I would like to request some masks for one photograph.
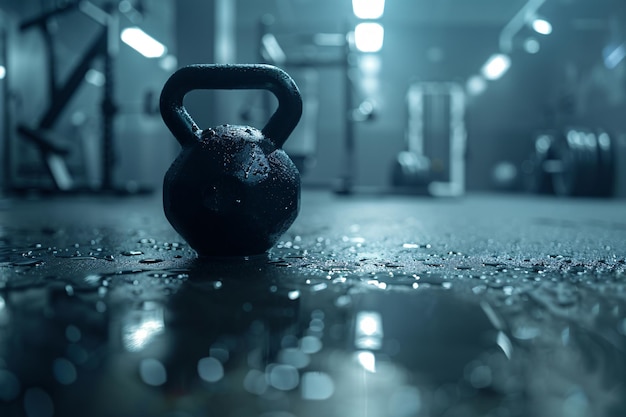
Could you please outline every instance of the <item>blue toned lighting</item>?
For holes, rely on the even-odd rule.
[[[623,43],[617,46],[613,45],[605,48],[603,52],[605,66],[609,69],[613,69],[617,67],[626,57],[626,43]],[[0,77],[1,79],[1,72]]]
[[[507,72],[510,67],[511,63],[509,56],[502,54],[493,54],[487,61],[482,68],[481,71],[485,79],[490,80],[495,80],[500,78]]]
[[[385,0],[353,0],[352,3],[354,13],[357,18],[364,19],[377,19],[381,17],[384,12]]]
[[[150,36],[138,27],[131,27],[123,30],[121,34],[121,40],[129,46],[147,58],[158,58],[163,56],[167,51],[166,47],[155,39]]]
[[[356,26],[354,34],[355,36],[355,44],[357,49],[362,52],[371,53],[380,51],[382,49],[384,37],[384,30],[383,26],[377,23],[369,22],[364,23],[360,23]]]
[[[531,25],[534,31],[535,31],[540,34],[544,35],[548,35],[552,33],[552,26],[550,22],[544,19],[539,18],[535,18],[537,19],[534,19]]]
[[[539,52],[541,47],[539,41],[531,37],[532,38],[527,38],[524,42],[523,46],[525,51],[530,54],[535,54]]]
[[[487,82],[482,76],[478,75],[474,75],[467,80],[466,87],[468,94],[475,96],[482,94],[486,90],[487,86]]]
[[[365,370],[371,373],[376,373],[376,358],[374,354],[370,351],[360,351],[355,353],[356,360]]]

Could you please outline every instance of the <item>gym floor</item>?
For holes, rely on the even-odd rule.
[[[198,259],[170,227],[162,213],[161,196],[36,198],[0,201],[0,415],[38,417],[63,416],[240,416],[244,417],[367,416],[626,416],[626,203],[622,200],[563,199],[512,195],[473,195],[451,200],[401,196],[336,196],[322,191],[304,191],[299,219],[267,256],[243,259]]]

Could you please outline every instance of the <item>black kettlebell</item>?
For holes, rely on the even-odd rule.
[[[297,217],[300,204],[300,174],[290,158],[281,148],[299,121],[302,111],[302,100],[296,84],[286,72],[271,65],[193,65],[179,69],[165,83],[160,99],[160,110],[164,122],[182,146],[182,150],[165,175],[163,195],[164,212],[171,225],[200,256],[242,256],[260,254],[271,248]],[[249,126],[224,125],[202,130],[196,124],[183,106],[183,98],[189,92],[198,89],[264,89],[272,92],[278,100],[278,108],[261,131]]]

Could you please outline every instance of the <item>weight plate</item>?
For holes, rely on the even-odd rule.
[[[586,171],[584,155],[584,138],[582,134],[576,130],[570,129],[558,138],[555,143],[555,160],[560,161],[561,165],[560,169],[553,172],[552,177],[553,186],[556,194],[562,196],[578,196],[584,189],[584,181],[583,177],[587,175]]]
[[[596,195],[602,197],[609,197],[613,195],[615,186],[615,149],[613,145],[612,138],[606,131],[599,131],[597,134],[597,145],[598,171],[596,189]]]
[[[581,162],[580,171],[581,169],[580,184],[580,188],[576,194],[579,196],[593,196],[597,194],[597,188],[599,181],[599,170],[600,166],[598,158],[598,148],[597,137],[594,131],[586,129],[578,131],[581,135],[581,152],[580,156]]]
[[[555,159],[555,150],[554,146],[555,138],[553,133],[544,133],[539,135],[535,139],[533,153],[523,168],[526,176],[526,187],[530,193],[548,194],[552,194],[554,191],[551,179],[551,174],[544,169],[547,162]]]

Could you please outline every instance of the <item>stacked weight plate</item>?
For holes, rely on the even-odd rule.
[[[613,195],[615,183],[615,150],[611,136],[607,132],[581,128],[573,128],[560,132],[548,132],[537,135],[534,142],[534,150],[527,164],[527,185],[530,192],[543,193],[555,193],[561,196],[581,196],[608,197]]]

